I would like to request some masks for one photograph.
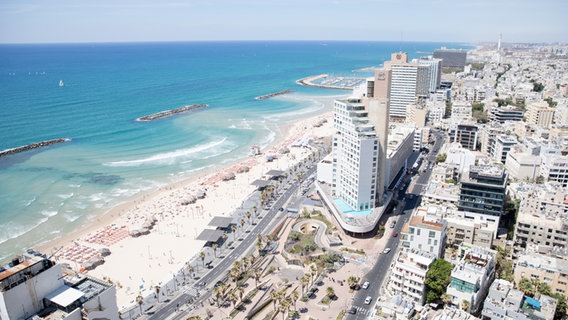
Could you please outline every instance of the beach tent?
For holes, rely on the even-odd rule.
[[[111,252],[109,248],[102,248],[98,250],[101,255],[103,256],[107,256],[111,254]]]
[[[135,230],[131,230],[129,234],[131,235],[129,236],[135,237],[139,237],[141,234],[140,230],[136,229]]]
[[[201,189],[197,191],[195,195],[198,199],[202,199],[205,198],[206,194],[206,191],[202,189]]]
[[[226,181],[235,179],[235,174],[232,172],[228,172],[224,174],[223,175],[223,181]]]

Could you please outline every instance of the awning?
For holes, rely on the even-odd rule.
[[[78,290],[65,285],[62,286],[46,296],[45,298],[58,305],[64,307],[68,306],[79,299],[84,296],[84,293]]]

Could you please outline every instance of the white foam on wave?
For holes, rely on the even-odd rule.
[[[6,224],[0,226],[0,244],[1,244],[11,239],[13,239],[32,231],[40,225],[48,221],[50,217],[45,217],[40,219],[35,223],[31,225],[17,225],[11,221]]]
[[[229,121],[232,123],[234,123],[229,126],[230,129],[249,130],[253,130],[252,123],[252,121],[245,118],[241,118],[243,119],[230,119]]]
[[[62,194],[56,195],[60,198],[65,200],[66,199],[72,198],[71,197],[75,194],[72,192],[68,194]]]
[[[31,205],[31,204],[38,198],[34,196],[34,197],[25,203],[24,206],[27,207]]]
[[[182,149],[171,152],[167,152],[154,155],[146,158],[134,160],[117,161],[103,164],[103,165],[116,167],[119,166],[127,167],[130,166],[139,166],[145,164],[149,164],[153,163],[160,164],[171,164],[178,158],[187,157],[197,153],[202,152],[219,145],[225,142],[227,138],[225,137],[220,140],[209,142],[209,143],[198,145],[190,148]]]
[[[42,209],[41,214],[44,216],[50,218],[48,217],[52,217],[58,214],[59,212],[56,210],[43,210]]]

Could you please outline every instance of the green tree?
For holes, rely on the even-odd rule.
[[[558,300],[554,318],[555,320],[564,319],[565,319],[567,311],[568,311],[568,304],[565,296],[559,293],[555,293],[551,295],[552,297]]]
[[[328,286],[326,289],[326,294],[329,299],[333,299],[335,296],[335,292],[333,287],[332,286]]]
[[[441,298],[442,294],[446,293],[446,289],[450,282],[450,277],[452,269],[453,268],[451,263],[443,259],[436,259],[430,266],[425,278],[426,296],[426,302],[429,303],[433,302]]]
[[[510,253],[510,249],[505,249],[501,247],[496,247],[497,254],[496,265],[496,278],[500,278],[506,280],[510,282],[514,282],[513,271],[513,261],[509,257]]]
[[[468,313],[470,308],[470,303],[469,301],[464,299],[461,304],[463,310],[467,311]]]
[[[347,282],[350,289],[354,289],[357,285],[359,280],[357,276],[352,275],[348,277]]]
[[[440,153],[442,154],[438,154],[436,158],[436,163],[438,163],[445,162],[447,158],[447,154],[445,153]]]
[[[525,295],[532,297],[534,297],[535,293],[535,287],[533,283],[530,279],[523,277],[522,277],[517,286],[519,290],[525,293]]]

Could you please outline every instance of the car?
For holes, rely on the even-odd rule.
[[[354,306],[352,306],[348,312],[348,313],[353,315],[357,313],[357,308]]]
[[[368,281],[365,281],[362,286],[363,289],[368,289],[368,288],[370,284]]]
[[[391,250],[390,248],[385,248],[383,252],[384,254],[388,254]]]
[[[394,237],[397,237],[398,233],[396,231],[392,233],[393,238]]]
[[[390,228],[394,228],[396,224],[396,221],[392,221],[390,225]]]
[[[371,296],[367,296],[364,302],[366,305],[370,304],[372,300],[372,297]]]

